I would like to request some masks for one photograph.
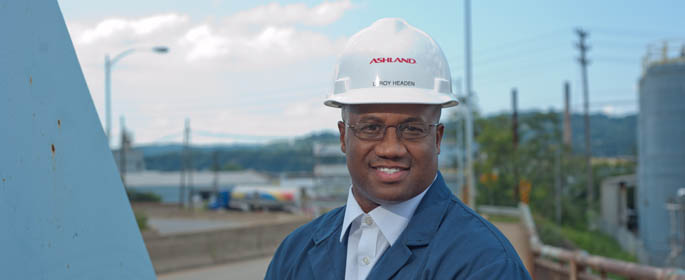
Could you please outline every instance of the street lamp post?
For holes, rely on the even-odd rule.
[[[111,143],[111,69],[113,65],[124,57],[129,55],[139,49],[132,48],[122,52],[110,59],[109,53],[105,55],[105,97],[106,129],[106,133],[108,141],[108,144]],[[150,51],[161,54],[167,53],[169,50],[169,48],[165,46],[157,46],[150,49]]]

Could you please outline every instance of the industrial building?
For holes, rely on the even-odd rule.
[[[601,184],[600,191],[601,222],[597,223],[600,229],[604,232],[614,237],[619,243],[624,250],[636,256],[642,256],[646,255],[640,240],[638,238],[638,213],[636,207],[636,194],[637,178],[635,174],[626,175],[611,177],[604,179]]]
[[[638,152],[638,165],[637,174],[612,177],[605,179],[601,185],[601,204],[600,229],[618,240],[623,249],[636,255],[640,263],[657,266],[678,267],[685,267],[685,47],[677,54],[669,53],[667,42],[659,49],[660,55],[656,55],[650,50],[644,60],[644,71],[639,83]]]
[[[638,235],[646,254],[639,257],[641,262],[651,265],[685,267],[683,227],[684,223],[682,201],[678,196],[679,189],[685,189],[685,48],[669,53],[669,44],[665,43],[655,52],[650,49],[644,61],[644,71],[639,83],[638,153],[638,163],[637,186]]]
[[[158,195],[162,198],[162,203],[178,203],[181,197],[188,198],[191,197],[191,193],[209,196],[215,189],[222,189],[239,185],[244,186],[269,185],[272,183],[272,179],[266,175],[252,170],[238,171],[223,171],[219,172],[205,171],[193,171],[191,183],[181,188],[181,171],[170,172],[152,171],[147,171],[127,173],[125,180],[127,189],[136,191],[153,193]],[[181,190],[185,193],[181,196]]]

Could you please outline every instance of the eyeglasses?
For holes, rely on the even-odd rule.
[[[420,122],[411,122],[394,125],[386,125],[381,123],[365,122],[361,122],[354,125],[345,124],[345,126],[351,129],[356,137],[363,140],[380,140],[384,138],[387,127],[395,127],[398,138],[405,140],[415,140],[420,139],[429,135],[431,127],[439,125],[439,123],[432,124]]]

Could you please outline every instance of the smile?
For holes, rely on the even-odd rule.
[[[377,169],[380,171],[389,174],[393,174],[400,171],[400,169],[398,168],[391,168],[381,167]]]
[[[401,181],[408,176],[409,172],[409,168],[394,166],[390,167],[386,166],[376,166],[372,167],[375,171],[374,173],[376,177],[380,182],[387,183],[395,183]]]

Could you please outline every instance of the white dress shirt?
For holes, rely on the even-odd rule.
[[[395,243],[406,227],[421,200],[430,186],[420,194],[406,201],[400,203],[380,205],[368,213],[364,213],[354,197],[350,186],[340,238],[340,242],[344,241],[345,234],[350,227],[348,239],[345,275],[345,280],[365,279],[376,262],[387,248]]]

